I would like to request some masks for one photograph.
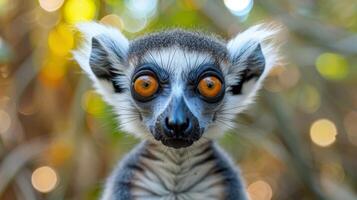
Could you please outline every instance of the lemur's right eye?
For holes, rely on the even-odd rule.
[[[156,78],[150,75],[143,75],[136,78],[133,84],[133,88],[136,94],[137,94],[142,97],[146,98],[150,97],[156,93],[158,89],[159,86],[158,81]]]

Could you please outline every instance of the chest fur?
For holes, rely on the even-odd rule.
[[[131,194],[134,199],[168,199],[224,199],[224,178],[221,173],[222,170],[217,163],[217,159],[213,151],[208,143],[197,148],[193,148],[188,150],[178,150],[162,149],[153,147],[143,151],[140,158],[137,166],[141,166],[133,171],[133,177],[131,181]]]

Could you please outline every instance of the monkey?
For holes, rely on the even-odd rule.
[[[246,200],[248,197],[240,170],[233,164],[232,160],[216,143],[217,139],[235,125],[234,120],[237,114],[241,113],[254,101],[256,94],[269,72],[278,60],[278,53],[271,39],[277,33],[276,29],[263,24],[254,26],[238,34],[227,42],[218,36],[180,29],[171,29],[147,34],[129,41],[120,31],[112,27],[95,22],[84,22],[77,25],[79,32],[84,36],[80,47],[73,51],[73,57],[92,81],[95,89],[114,110],[122,130],[142,139],[140,143],[119,162],[105,183],[102,200],[160,200],[208,199]]]

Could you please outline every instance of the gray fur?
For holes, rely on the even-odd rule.
[[[225,44],[222,40],[215,36],[209,36],[200,32],[192,32],[180,29],[174,29],[161,32],[153,33],[144,36],[131,41],[128,54],[129,58],[132,57],[142,57],[147,51],[152,50],[157,50],[169,47],[176,46],[188,51],[207,52],[213,56],[218,59],[227,59],[228,52]]]

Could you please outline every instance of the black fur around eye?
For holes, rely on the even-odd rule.
[[[145,73],[149,73],[153,74],[157,77],[159,82],[163,84],[167,83],[169,79],[169,73],[155,64],[153,63],[143,63],[136,67],[134,71],[133,76],[132,80],[134,80],[133,78],[138,77],[138,75]]]

